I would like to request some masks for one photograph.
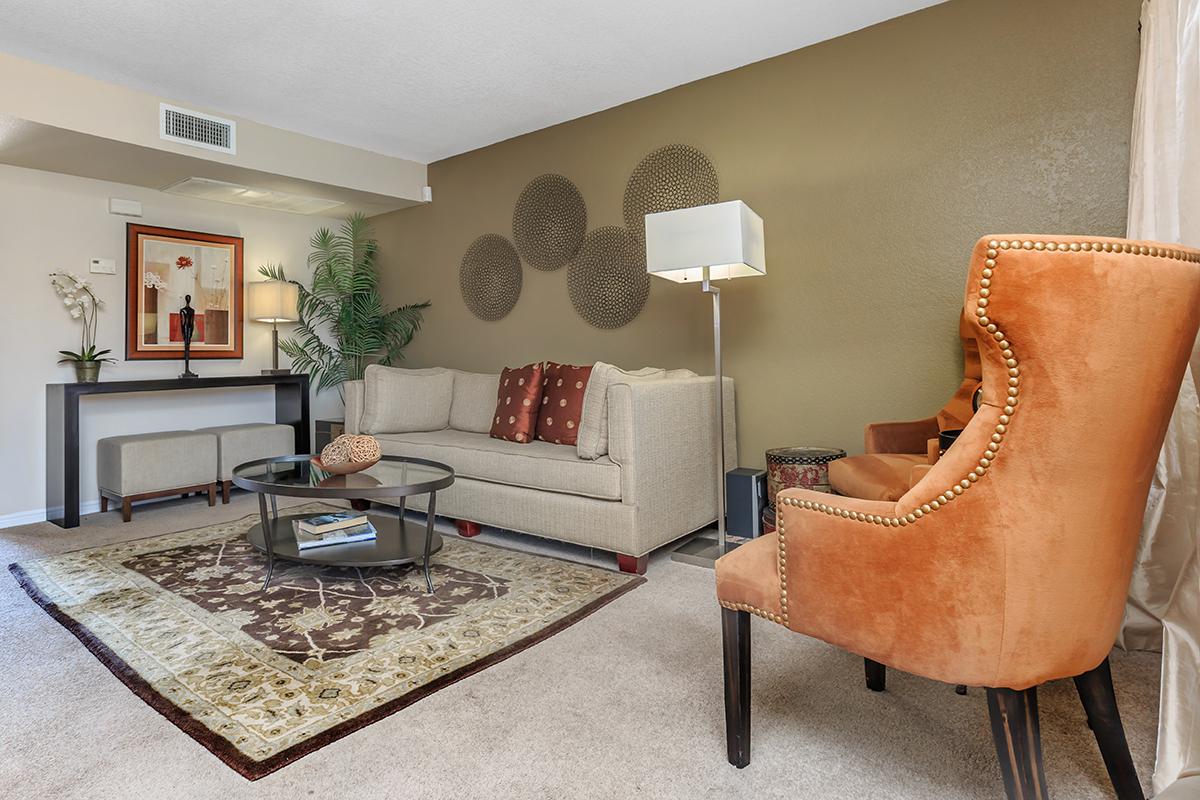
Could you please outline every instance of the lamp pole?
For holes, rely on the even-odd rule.
[[[720,290],[710,282],[710,267],[703,267],[702,291],[711,295],[713,303],[713,320],[716,426],[717,456],[716,460],[718,548],[718,557],[727,553],[725,499],[725,470],[723,392],[720,315]]]

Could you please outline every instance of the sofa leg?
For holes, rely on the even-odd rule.
[[[207,501],[209,507],[214,507],[216,499],[216,483],[207,485]]]
[[[750,690],[751,682],[750,613],[722,608],[724,683],[727,747],[728,762],[741,770],[750,763]]]
[[[456,528],[459,535],[466,538],[477,536],[482,532],[482,525],[479,523],[461,519],[456,521]]]
[[[222,504],[228,504],[230,501],[230,493],[232,486],[232,480],[225,480],[220,482],[221,484],[221,494]]]
[[[1020,691],[1006,688],[987,688],[987,697],[993,737],[1008,800],[1044,800],[1048,795],[1043,766],[1036,687]]]
[[[1116,794],[1119,800],[1144,800],[1144,794],[1128,746],[1116,702],[1109,662],[1107,658],[1093,670],[1073,678],[1089,723],[1093,731]]]
[[[100,512],[104,513],[108,511],[108,497],[102,494],[100,497]]]
[[[865,671],[866,685],[868,689],[874,692],[881,692],[885,691],[886,685],[886,666],[870,659],[864,659],[865,665]]]
[[[131,521],[132,515],[132,499],[129,497],[122,497],[122,516],[123,522],[127,523]]]
[[[640,556],[632,556],[618,553],[617,556],[618,569],[622,572],[640,575],[645,575],[648,564],[648,554]]]

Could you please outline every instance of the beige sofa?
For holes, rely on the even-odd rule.
[[[521,444],[491,438],[487,433],[494,413],[499,376],[448,370],[397,370],[371,366],[365,380],[344,384],[346,431],[371,434],[379,440],[383,453],[431,459],[450,465],[456,472],[455,484],[437,495],[437,513],[460,520],[478,523],[615,552],[622,570],[643,572],[650,551],[716,521],[716,465],[713,380],[682,371],[649,370],[632,375],[598,363],[591,381],[600,381],[601,367],[608,367],[605,382],[590,385],[579,433],[586,459],[576,445],[560,445],[537,441]],[[733,380],[724,379],[727,465],[736,465]],[[408,507],[424,511],[427,497],[409,499]],[[408,381],[411,375],[428,382]],[[387,379],[401,379],[389,387]]]

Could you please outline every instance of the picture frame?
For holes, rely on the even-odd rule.
[[[126,360],[183,360],[179,309],[188,295],[195,313],[195,327],[190,349],[190,359],[242,359],[244,343],[244,239],[238,237],[131,223],[127,223],[126,285]]]

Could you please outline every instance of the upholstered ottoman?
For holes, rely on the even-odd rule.
[[[213,434],[193,431],[165,431],[103,438],[97,444],[97,473],[101,499],[101,512],[107,512],[109,499],[121,501],[123,521],[130,522],[133,501],[176,494],[186,496],[192,492],[207,492],[210,507],[215,504],[215,488],[213,481],[217,463],[217,440]]]
[[[268,423],[251,423],[197,429],[198,433],[213,434],[217,440],[217,458],[215,472],[216,482],[220,485],[223,504],[228,503],[234,468],[240,464],[258,459],[284,455],[293,455],[295,451],[295,432],[292,426]]]

